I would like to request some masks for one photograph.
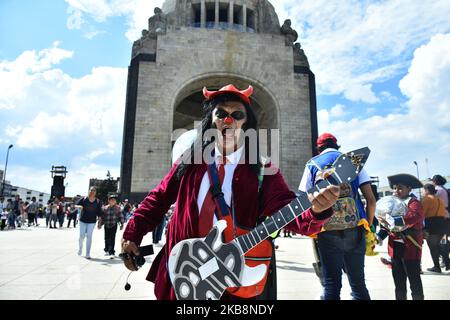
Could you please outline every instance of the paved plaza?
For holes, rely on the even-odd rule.
[[[119,258],[111,259],[103,255],[104,231],[95,228],[90,260],[77,255],[78,245],[78,228],[49,229],[45,228],[45,220],[39,219],[40,226],[0,232],[0,257],[0,299],[52,300],[123,299],[154,300],[153,284],[144,279],[151,264],[147,264],[142,269],[131,274],[129,281],[131,285],[130,292],[123,289],[129,274]],[[315,300],[319,298],[321,287],[312,267],[314,259],[310,238],[296,235],[292,238],[277,238],[276,243],[279,247],[277,253],[278,299],[287,300]],[[390,270],[380,262],[380,256],[387,256],[386,240],[385,246],[375,249],[381,253],[373,257],[366,257],[366,282],[373,300],[394,300],[394,286]],[[434,274],[426,271],[422,276],[425,298],[439,300],[450,299],[450,273]],[[424,270],[432,265],[428,248],[425,244],[422,263]],[[351,299],[348,282],[344,275],[341,298],[347,300]],[[116,242],[116,251],[119,252],[121,231],[118,231]],[[143,245],[152,243],[150,233],[143,241]],[[162,248],[158,245],[155,249],[155,254]],[[151,262],[154,256],[147,257],[147,262]]]

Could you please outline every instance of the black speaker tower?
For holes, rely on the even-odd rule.
[[[53,184],[51,188],[51,198],[56,197],[60,199],[62,198],[60,197],[65,197],[65,189],[64,180],[66,176],[67,171],[65,166],[52,166],[52,170],[51,171],[53,180]]]

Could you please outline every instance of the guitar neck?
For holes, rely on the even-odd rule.
[[[301,192],[299,196],[277,213],[267,219],[247,234],[238,237],[233,240],[242,248],[240,249],[245,253],[267,238],[273,233],[279,230],[301,215],[305,211],[311,207],[311,205],[306,192]],[[326,179],[317,181],[308,193],[313,194],[330,185],[338,185],[344,183],[351,183],[357,177],[364,165],[370,153],[369,149],[367,147],[344,154],[341,154],[333,163],[333,170],[329,170],[329,175]]]
[[[311,207],[311,204],[306,193],[301,192],[299,196],[290,203],[275,214],[268,218],[251,231],[248,233],[238,237],[233,240],[239,245],[244,253],[246,253],[261,242],[269,237],[273,233],[281,229],[299,216]]]

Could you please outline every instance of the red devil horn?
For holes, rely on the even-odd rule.
[[[209,99],[213,93],[213,91],[209,91],[205,86],[203,89],[203,94],[206,99]]]
[[[245,90],[241,91],[241,93],[247,97],[250,97],[252,95],[253,91],[253,87],[251,85]]]

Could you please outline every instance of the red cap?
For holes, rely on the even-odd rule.
[[[318,137],[317,142],[317,147],[321,147],[325,144],[327,140],[331,140],[336,144],[337,144],[337,140],[335,136],[330,133],[324,133]]]
[[[206,100],[210,100],[218,96],[229,93],[234,94],[240,97],[246,104],[250,105],[250,101],[249,97],[253,94],[253,88],[254,87],[250,86],[246,89],[241,91],[237,89],[234,85],[230,84],[222,88],[217,91],[209,91],[205,86],[203,89],[203,94],[206,99]]]

